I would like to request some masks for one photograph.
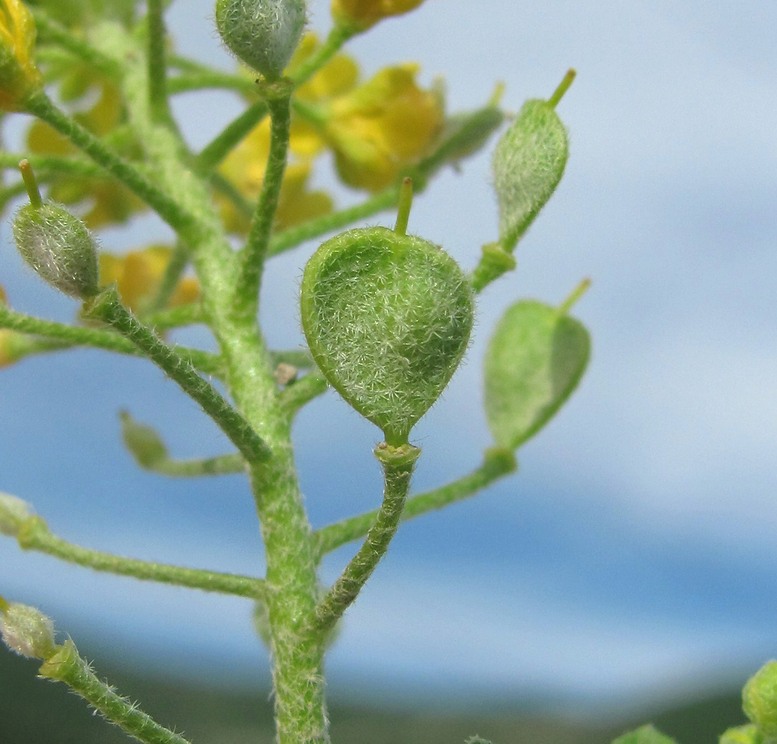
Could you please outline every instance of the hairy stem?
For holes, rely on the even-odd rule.
[[[73,641],[68,639],[40,667],[39,676],[66,684],[70,689],[85,700],[109,721],[119,727],[131,737],[145,744],[190,744],[186,739],[154,721],[149,715],[140,710],[136,704],[116,693],[113,687],[98,678],[87,661],[81,657]]]
[[[381,444],[375,451],[384,471],[384,491],[382,504],[362,546],[346,567],[343,572],[319,604],[316,613],[316,626],[320,631],[328,632],[355,599],[385,553],[398,527],[416,460],[421,451],[409,444],[396,447]]]
[[[483,463],[476,470],[457,480],[439,488],[413,497],[407,500],[401,518],[404,521],[443,507],[472,496],[498,479],[515,471],[517,466],[513,452],[505,449],[493,449],[486,452]],[[349,542],[364,536],[375,522],[378,515],[377,509],[319,529],[315,534],[317,554],[322,556]]]
[[[276,213],[286,165],[290,125],[290,98],[292,90],[288,82],[282,80],[268,86],[267,102],[270,110],[271,120],[271,138],[269,155],[264,174],[262,188],[246,245],[241,253],[240,272],[238,277],[237,294],[244,298],[255,298],[253,303],[246,303],[245,310],[255,316],[258,303],[259,288],[263,269],[267,253],[273,221]]]
[[[61,539],[52,533],[43,519],[34,515],[19,527],[18,543],[23,550],[33,550],[53,556],[65,561],[100,571],[146,580],[253,599],[262,599],[264,595],[264,582],[260,579],[245,576],[221,573],[128,558],[82,547]]]
[[[243,455],[250,461],[265,460],[269,455],[269,450],[265,442],[260,438],[241,414],[234,408],[171,347],[166,344],[149,328],[140,322],[121,302],[115,289],[111,287],[105,290],[90,301],[85,310],[90,317],[102,320],[110,325],[134,344],[152,360],[206,411]]]

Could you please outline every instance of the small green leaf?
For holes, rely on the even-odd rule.
[[[446,252],[426,240],[382,227],[349,230],[326,241],[308,262],[303,277],[301,295],[301,319],[311,352],[323,375],[351,406],[383,430],[387,443],[396,447],[406,443],[411,428],[439,397],[465,353],[473,321],[473,296],[462,270]]]
[[[513,450],[535,434],[547,423],[575,389],[586,367],[590,352],[589,334],[581,323],[565,314],[563,308],[556,308],[534,301],[521,301],[509,308],[499,324],[490,342],[485,359],[485,406],[488,422],[496,443]]]
[[[613,740],[612,744],[677,744],[675,740],[659,732],[656,728],[651,725],[646,725],[627,733]]]

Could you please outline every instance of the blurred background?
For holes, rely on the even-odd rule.
[[[516,112],[526,98],[549,96],[569,66],[579,75],[557,110],[571,131],[571,158],[559,190],[518,248],[518,267],[480,297],[475,343],[442,400],[416,427],[413,441],[424,449],[414,486],[420,492],[471,471],[491,442],[481,407],[481,366],[485,343],[505,308],[523,296],[558,304],[584,276],[594,283],[574,311],[593,334],[593,360],[580,388],[553,423],[519,452],[521,471],[476,498],[403,525],[385,561],[349,613],[328,661],[331,693],[353,700],[399,706],[435,703],[518,705],[528,699],[580,714],[632,709],[646,703],[735,689],[777,649],[777,291],[777,5],[764,0],[742,4],[601,1],[596,3],[429,0],[410,15],[383,23],[348,46],[368,77],[387,64],[418,60],[424,85],[444,75],[450,111],[478,108],[503,81],[505,107]],[[0,372],[0,489],[31,502],[58,535],[83,545],[148,559],[247,573],[262,572],[261,547],[250,495],[240,477],[174,482],[138,471],[121,447],[117,412],[121,407],[163,432],[174,456],[195,457],[226,452],[229,445],[205,416],[150,364],[90,350],[26,360]],[[159,673],[204,675],[227,686],[269,680],[265,650],[255,638],[246,602],[101,575],[20,550],[8,539],[0,541],[0,590],[4,596],[43,608],[77,643],[119,661],[148,664]],[[314,527],[375,507],[380,499],[380,474],[371,452],[380,435],[330,392],[303,411],[295,428],[302,482]],[[487,153],[443,174],[414,205],[409,229],[442,245],[467,269],[476,264],[481,244],[496,238],[496,212]],[[314,244],[273,260],[263,301],[265,335],[279,349],[301,345],[296,299],[301,271]],[[0,254],[0,279],[16,309],[61,320],[73,319],[75,304],[54,294],[21,267],[5,226]],[[232,70],[232,62],[216,39],[210,0],[178,0],[167,15],[179,52]],[[242,109],[237,97],[205,94],[179,96],[175,108],[193,146],[201,147]],[[142,219],[128,232],[107,232],[101,242],[110,250],[136,247],[166,233],[155,221]],[[311,27],[323,34],[330,25],[327,1],[311,0]],[[331,581],[356,547],[347,545],[325,562],[324,577]],[[209,343],[207,336],[194,330],[178,336],[187,343]],[[339,189],[338,203],[355,202],[359,196]],[[333,178],[322,172],[318,183],[332,188]],[[393,224],[389,213],[373,223]]]

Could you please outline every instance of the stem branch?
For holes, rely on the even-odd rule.
[[[35,550],[58,558],[65,561],[103,572],[133,577],[137,579],[169,584],[211,592],[262,600],[265,594],[265,583],[258,578],[171,565],[119,556],[82,547],[60,538],[53,534],[44,520],[37,516],[32,516],[19,527],[18,540],[21,549]]]

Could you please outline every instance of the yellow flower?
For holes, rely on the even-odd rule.
[[[42,80],[39,72],[32,59],[32,53],[36,31],[31,13],[20,0],[0,0],[0,109],[7,111],[19,111],[24,109],[24,103],[28,96],[42,86]]]
[[[391,184],[401,175],[403,169],[416,162],[428,151],[440,132],[444,121],[443,103],[439,92],[419,88],[415,81],[418,65],[406,64],[384,69],[363,85],[331,104],[324,131],[324,135],[334,152],[339,175],[346,184],[375,191]]]
[[[154,245],[144,249],[117,256],[101,252],[99,257],[100,285],[105,286],[115,282],[123,302],[133,310],[142,312],[145,306],[155,297],[173,253],[172,249],[166,246]],[[182,277],[168,303],[171,307],[195,302],[199,296],[199,282],[193,277]]]
[[[419,6],[424,0],[332,0],[331,11],[337,22],[358,31],[366,30],[379,21],[390,16],[403,14],[412,10]]]

